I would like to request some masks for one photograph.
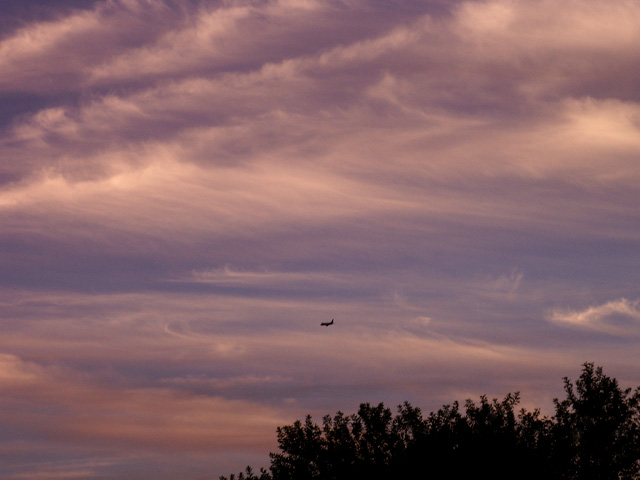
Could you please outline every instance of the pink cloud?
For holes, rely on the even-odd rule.
[[[248,448],[267,449],[273,445],[274,426],[286,418],[275,409],[244,401],[233,401],[215,397],[193,395],[164,388],[120,388],[114,385],[104,386],[76,374],[23,361],[13,355],[3,355],[0,361],[0,387],[3,392],[4,412],[8,407],[14,413],[4,415],[3,424],[14,427],[27,428],[33,433],[62,442],[81,442],[88,441],[107,444],[129,445],[136,448],[147,448],[194,451],[206,451],[218,449]],[[16,404],[26,402],[36,408],[30,411],[15,412]],[[49,411],[56,411],[55,415],[38,413],[37,404]]]

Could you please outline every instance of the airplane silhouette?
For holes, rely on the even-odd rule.
[[[321,322],[321,326],[328,326],[333,325],[334,321],[334,319],[332,319],[331,322]]]

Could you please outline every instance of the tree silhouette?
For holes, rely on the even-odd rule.
[[[348,416],[341,412],[324,417],[321,426],[313,422],[311,416],[277,429],[279,453],[270,453],[271,463],[269,471],[263,469],[257,474],[249,467],[243,472],[220,480],[351,480],[357,478],[376,479],[452,479],[488,476],[494,479],[640,480],[640,390],[621,389],[616,379],[604,375],[601,367],[595,368],[593,363],[585,363],[575,386],[568,378],[564,378],[565,400],[554,399],[555,413],[552,417],[542,416],[539,409],[531,411],[516,408],[520,400],[519,393],[509,393],[501,401],[481,396],[478,403],[467,399],[462,409],[458,402],[446,405],[424,418],[420,409],[406,402],[399,406],[396,416],[381,403],[375,406],[363,402],[356,414]]]
[[[588,478],[596,480],[631,479],[638,478],[639,472],[640,432],[639,421],[640,392],[638,389],[631,395],[631,389],[622,390],[619,386],[617,380],[604,375],[601,367],[594,368],[594,363],[585,363],[582,374],[574,386],[568,378],[564,377],[564,387],[567,397],[562,401],[555,400],[556,413],[552,436],[555,443],[555,461],[564,473],[563,478]]]

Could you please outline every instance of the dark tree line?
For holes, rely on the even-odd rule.
[[[324,417],[320,426],[310,418],[277,428],[280,453],[271,453],[271,467],[255,472],[249,467],[243,472],[219,480],[316,480],[393,479],[468,479],[477,478],[510,479],[623,480],[640,479],[640,387],[633,391],[620,388],[616,379],[604,375],[601,367],[594,368],[594,363],[585,363],[575,386],[568,378],[564,378],[565,399],[554,399],[555,414],[550,417],[541,415],[540,410],[516,410],[520,399],[518,393],[508,394],[501,401],[481,396],[478,403],[468,400],[462,406],[457,402],[445,406],[425,417],[420,410],[406,402],[399,406],[396,415],[383,405],[362,404],[356,414],[347,416],[341,412]]]

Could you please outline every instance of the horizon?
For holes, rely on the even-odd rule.
[[[584,362],[594,362],[624,387],[640,386],[640,189],[640,5],[637,1],[555,0],[419,1],[253,0],[0,0],[0,295],[2,335],[0,341],[0,476],[8,480],[64,479],[199,480],[268,464],[268,453],[277,447],[275,428],[303,417],[355,411],[363,401],[393,407],[407,401],[427,412],[454,401],[521,392],[521,406],[552,413],[552,398],[562,396],[562,377],[577,378]]]

